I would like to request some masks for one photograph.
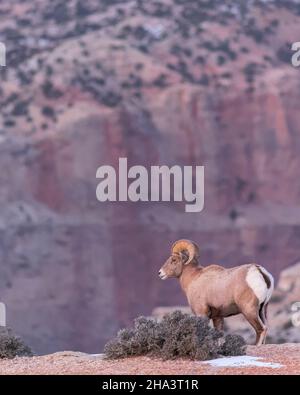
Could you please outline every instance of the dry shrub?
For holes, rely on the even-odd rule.
[[[13,358],[17,356],[32,356],[33,354],[30,348],[26,345],[23,342],[20,338],[16,336],[12,333],[11,329],[4,327],[0,327],[0,359],[7,358]]]
[[[150,318],[140,317],[135,320],[133,329],[123,329],[118,332],[117,337],[108,342],[105,346],[104,351],[107,359],[115,359],[136,356],[147,355],[167,359],[185,358],[199,360],[207,360],[225,356],[231,356],[244,355],[246,346],[244,339],[238,335],[226,335],[222,332],[209,327],[209,319],[185,314],[178,311],[165,315],[160,322]]]

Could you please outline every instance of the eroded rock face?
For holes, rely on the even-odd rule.
[[[0,298],[7,304],[9,324],[39,353],[68,349],[97,353],[117,329],[130,323],[135,316],[149,314],[155,306],[182,304],[184,299],[176,281],[161,282],[156,275],[174,240],[184,237],[193,239],[201,245],[201,260],[204,265],[214,262],[228,266],[257,261],[277,276],[280,270],[299,259],[299,133],[298,129],[299,71],[290,65],[290,43],[298,39],[299,7],[294,1],[262,3],[251,7],[219,1],[200,11],[192,1],[168,1],[152,3],[148,1],[27,1],[17,4],[6,3],[0,6],[0,32],[9,49],[6,68],[1,68],[0,171]],[[117,165],[120,156],[128,158],[129,165],[205,165],[205,210],[200,214],[185,214],[184,203],[130,203],[100,204],[96,199],[96,169],[103,164]]]

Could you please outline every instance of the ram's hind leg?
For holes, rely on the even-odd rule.
[[[260,317],[259,313],[259,309],[254,308],[254,307],[250,309],[242,312],[244,316],[254,329],[256,333],[256,345],[259,346],[263,344],[266,336],[267,331],[267,327],[264,323]]]
[[[259,316],[261,319],[261,320],[266,327],[265,335],[263,340],[263,344],[265,344],[266,340],[267,330],[267,313],[268,303],[263,302],[260,306],[259,312]]]

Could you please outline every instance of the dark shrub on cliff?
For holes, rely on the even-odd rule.
[[[32,356],[33,354],[29,347],[23,343],[23,341],[12,333],[11,329],[4,327],[0,327],[0,359],[7,358],[13,358],[17,356]]]
[[[246,344],[243,338],[237,335],[227,335],[210,327],[208,319],[194,316],[175,311],[175,312],[165,315],[161,321],[158,321],[150,318],[140,317],[135,320],[133,329],[123,329],[118,332],[117,337],[108,342],[105,346],[104,351],[107,359],[115,359],[133,356],[148,355],[165,359],[186,358],[198,360],[206,360],[226,356],[245,355]]]

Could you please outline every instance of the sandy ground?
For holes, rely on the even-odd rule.
[[[0,360],[0,374],[4,375],[17,374],[30,374],[34,375],[45,374],[79,374],[83,375],[92,374],[102,375],[103,374],[127,374],[131,375],[142,374],[148,375],[155,374],[165,374],[170,375],[183,374],[195,374],[199,375],[208,374],[216,375],[229,374],[237,374],[241,375],[254,374],[300,374],[300,344],[294,344],[266,345],[260,347],[248,346],[246,355],[262,357],[259,361],[284,365],[278,368],[254,366],[225,367],[219,367],[211,366],[202,362],[181,360],[171,361],[163,361],[146,357],[138,357],[121,360],[109,361],[103,360],[103,356],[94,356],[82,353],[70,352],[61,352],[44,356],[16,358],[13,360]]]

